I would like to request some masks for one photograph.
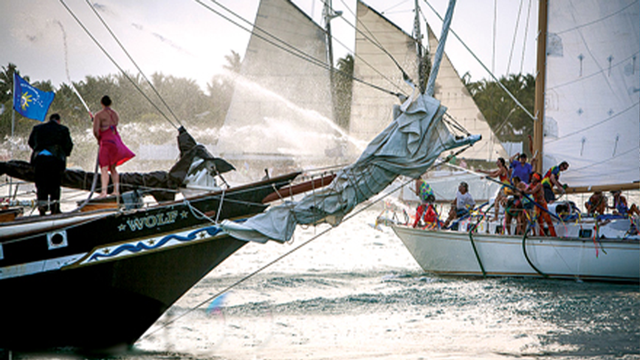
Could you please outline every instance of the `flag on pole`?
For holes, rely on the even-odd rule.
[[[42,91],[32,86],[18,75],[14,72],[14,80],[13,109],[23,116],[35,120],[44,121],[49,108],[54,98],[55,94],[51,92]]]

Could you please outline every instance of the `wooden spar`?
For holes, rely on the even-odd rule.
[[[607,185],[589,186],[571,187],[567,187],[565,190],[567,194],[582,193],[588,193],[598,191],[602,191],[602,192],[618,190],[624,191],[629,190],[640,190],[640,183],[636,182],[635,183],[617,184]]]
[[[263,204],[301,193],[321,188],[325,186],[329,185],[336,176],[336,174],[328,174],[320,178],[297,184],[284,187],[276,191],[265,197],[262,201]]]
[[[537,43],[537,63],[536,68],[537,70],[535,84],[535,95],[534,114],[536,118],[534,123],[533,152],[532,157],[536,156],[538,160],[535,165],[535,171],[542,174],[543,152],[543,132],[545,85],[546,79],[546,62],[547,28],[547,20],[548,0],[539,0],[538,34]]]

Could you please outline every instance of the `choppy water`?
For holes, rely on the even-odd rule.
[[[213,309],[207,305],[191,311],[197,305],[320,232],[323,228],[299,229],[292,244],[249,244],[206,277],[188,293],[136,344],[135,351],[114,357],[123,360],[173,359],[535,359],[640,359],[640,290],[638,286],[549,280],[440,278],[423,273],[397,237],[387,227],[379,231],[370,226],[378,212],[369,209],[226,293],[220,307]],[[59,359],[68,355],[29,355],[25,358]]]

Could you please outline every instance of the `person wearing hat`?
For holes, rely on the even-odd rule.
[[[452,203],[450,211],[448,217],[443,226],[444,228],[448,227],[451,221],[469,214],[469,211],[474,207],[476,203],[471,195],[468,191],[468,185],[466,182],[462,182],[459,184],[458,191],[456,197]]]
[[[609,208],[614,209],[614,214],[616,215],[629,216],[634,214],[640,216],[640,211],[636,205],[637,204],[632,204],[630,208],[625,197],[621,195],[621,190],[615,190],[610,192],[613,196],[613,206]]]

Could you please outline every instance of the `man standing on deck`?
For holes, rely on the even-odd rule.
[[[56,214],[61,212],[59,203],[60,197],[62,176],[66,167],[66,159],[70,154],[73,147],[73,143],[68,128],[60,123],[61,119],[59,114],[56,113],[51,115],[48,122],[34,126],[29,138],[28,143],[33,150],[31,158],[31,163],[35,168],[35,183],[37,191],[38,209],[41,216],[46,214],[48,203],[50,206],[51,214]]]
[[[534,167],[535,163],[535,156],[532,160],[532,164],[527,162],[527,155],[523,153],[517,153],[510,158],[511,179],[517,177],[527,186],[530,182],[530,177]]]

